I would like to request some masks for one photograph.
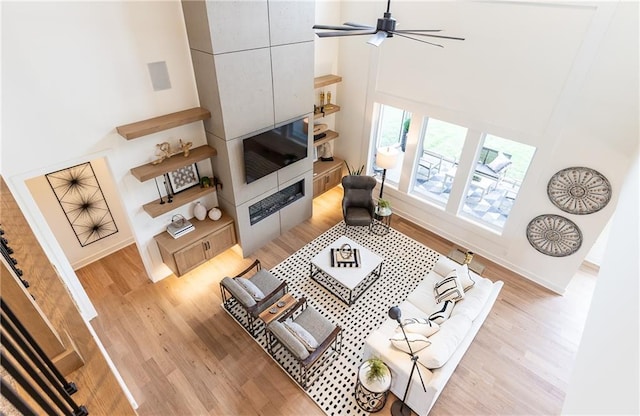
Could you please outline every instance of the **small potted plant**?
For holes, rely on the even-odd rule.
[[[378,392],[386,391],[389,387],[390,381],[390,374],[389,369],[381,359],[377,357],[372,357],[363,363],[360,368],[360,380],[369,391]]]
[[[378,213],[383,216],[388,215],[391,213],[390,201],[381,198],[379,199],[378,200]]]

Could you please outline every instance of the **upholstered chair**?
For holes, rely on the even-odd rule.
[[[287,283],[280,280],[267,270],[262,269],[260,261],[257,260],[235,277],[224,277],[220,284],[221,293],[224,306],[236,319],[242,325],[255,337],[260,333],[256,320],[259,314],[270,307],[288,291]]]
[[[374,217],[375,205],[372,195],[372,192],[376,184],[376,180],[372,176],[360,175],[348,175],[342,178],[342,183],[344,190],[344,194],[342,202],[342,207],[343,215],[346,226],[371,226]]]
[[[299,384],[305,390],[311,386],[317,379],[333,362],[340,355],[342,343],[342,333],[341,328],[330,321],[311,306],[307,305],[305,298],[301,298],[288,312],[278,319],[271,322],[267,327],[267,344],[269,353],[282,365]],[[284,365],[289,361],[288,358],[294,358],[296,365]]]

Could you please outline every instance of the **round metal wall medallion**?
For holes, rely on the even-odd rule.
[[[540,252],[547,255],[557,257],[562,257],[570,255],[576,252],[580,247],[582,243],[582,233],[575,223],[561,216],[549,214],[538,216],[531,220],[527,227],[527,236],[528,240],[533,247]]]
[[[611,198],[611,187],[609,181],[601,174],[593,169],[582,167],[571,167],[562,170],[553,175],[548,184],[547,191],[549,198],[554,205],[565,212],[581,215],[594,213],[605,207]]]

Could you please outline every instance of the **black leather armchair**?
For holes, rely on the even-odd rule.
[[[374,218],[375,206],[372,195],[372,192],[376,184],[376,180],[372,176],[360,175],[349,175],[342,178],[342,185],[344,189],[344,194],[342,202],[342,207],[343,215],[346,226],[367,226],[371,227],[372,222]]]

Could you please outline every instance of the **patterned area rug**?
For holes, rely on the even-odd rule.
[[[358,367],[361,364],[364,342],[368,335],[386,319],[389,308],[402,302],[433,267],[440,255],[434,251],[392,228],[387,235],[380,236],[370,233],[366,227],[350,227],[345,234],[345,223],[340,222],[273,268],[271,272],[279,278],[288,282],[290,292],[297,298],[304,296],[314,308],[343,329],[343,342],[341,354],[333,363],[306,392],[327,415],[364,415],[368,414],[358,407],[354,395]],[[343,235],[383,257],[382,276],[368,288],[352,306],[347,305],[310,278],[310,261],[315,255]],[[261,335],[256,340],[266,350],[265,337]],[[291,363],[285,362],[283,367],[288,367]]]

